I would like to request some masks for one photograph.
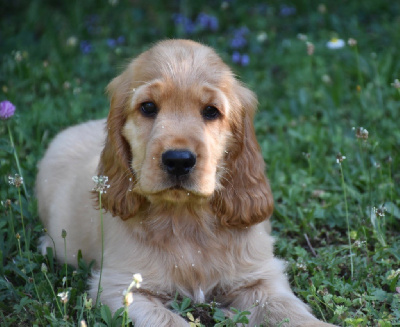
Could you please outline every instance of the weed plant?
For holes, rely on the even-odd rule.
[[[86,263],[78,253],[75,268],[54,260],[52,250],[43,256],[37,249],[39,237],[45,233],[38,217],[34,189],[36,166],[50,141],[60,130],[73,124],[107,116],[108,100],[103,92],[107,83],[120,72],[127,60],[139,54],[157,40],[168,38],[189,38],[212,46],[259,97],[259,111],[255,120],[255,128],[267,166],[276,205],[272,220],[273,233],[277,238],[275,253],[286,260],[289,279],[296,294],[310,305],[319,318],[341,326],[400,326],[400,81],[399,40],[400,2],[387,0],[337,1],[199,1],[80,1],[2,1],[0,27],[1,68],[0,74],[0,326],[131,326],[125,307],[135,304],[130,291],[141,279],[134,280],[121,300],[121,309],[114,313],[87,296],[87,283],[93,263]],[[194,304],[178,295],[170,308],[187,318],[192,326],[233,326],[246,324],[248,312],[235,310],[229,319],[216,303]],[[68,233],[58,235],[68,242]]]

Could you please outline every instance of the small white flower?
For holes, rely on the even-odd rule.
[[[140,273],[137,273],[133,275],[133,280],[138,284],[142,283],[143,281],[142,277]]]
[[[60,297],[61,302],[64,304],[68,302],[68,299],[69,293],[67,290],[66,292],[62,292],[57,294],[58,297]]]
[[[298,39],[302,41],[307,41],[308,39],[307,35],[301,33],[300,32],[297,36]]]
[[[356,131],[356,137],[359,138],[363,139],[365,142],[368,138],[369,134],[368,130],[366,130],[366,129],[362,127],[358,127],[358,128],[353,127],[352,129]]]
[[[95,186],[92,190],[100,193],[101,194],[106,193],[106,189],[107,189],[111,186],[107,184],[108,180],[108,178],[109,177],[100,175],[101,176],[93,176],[92,178],[93,182],[94,180]]]
[[[356,40],[353,38],[349,38],[347,44],[348,42],[348,45],[352,47],[357,45],[357,40]]]
[[[124,303],[122,303],[126,306],[130,306],[128,305],[132,304],[133,300],[133,293],[131,292],[126,292],[124,295]]]
[[[322,81],[326,84],[330,84],[332,81],[330,76],[326,74],[325,73],[322,77]]]
[[[12,185],[13,185],[18,188],[23,184],[23,177],[18,174],[15,174],[14,177],[10,176],[8,176],[9,184]]]
[[[339,49],[344,47],[345,45],[345,41],[341,39],[336,38],[332,38],[329,42],[327,42],[326,46],[330,49]]]
[[[67,40],[66,42],[67,46],[71,47],[75,47],[77,45],[78,41],[77,37],[73,36],[70,36]]]
[[[385,215],[386,208],[382,206],[383,207],[375,208],[377,207],[373,207],[373,210],[375,214],[375,216],[384,217]]]
[[[397,89],[400,89],[400,83],[399,79],[395,79],[393,83],[391,83],[392,86]]]
[[[262,32],[258,34],[257,36],[257,40],[260,44],[261,43],[265,42],[268,38],[268,36],[266,32]]]
[[[346,158],[346,156],[344,156],[340,153],[338,153],[338,155],[336,157],[336,162],[340,165]]]

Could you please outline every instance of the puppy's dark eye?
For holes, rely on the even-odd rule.
[[[214,120],[220,117],[221,115],[220,111],[215,107],[213,106],[207,106],[207,107],[203,109],[202,114],[203,118],[207,120]]]
[[[146,117],[154,117],[157,115],[158,111],[158,109],[155,103],[151,102],[144,102],[143,104],[142,102],[140,109],[142,114]]]

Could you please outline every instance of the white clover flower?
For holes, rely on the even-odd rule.
[[[395,79],[393,83],[391,83],[392,86],[397,89],[400,89],[400,81],[399,79]]]
[[[301,33],[300,32],[297,36],[298,39],[302,41],[307,41],[308,39],[307,35]]]
[[[322,81],[326,84],[330,84],[332,81],[330,76],[326,74],[324,74],[321,79],[322,79]]]
[[[137,273],[133,275],[133,279],[136,283],[136,287],[138,288],[140,287],[140,283],[144,282],[143,281],[142,277],[140,273]]]
[[[365,142],[368,138],[369,134],[368,130],[366,130],[366,129],[362,127],[358,127],[358,128],[353,127],[352,129],[356,131],[356,137],[364,140]]]
[[[336,157],[336,162],[340,165],[346,158],[346,156],[344,156],[339,152],[337,156]]]
[[[375,216],[384,217],[385,215],[386,208],[382,206],[383,207],[375,208],[377,207],[373,207],[373,210],[375,214]]]
[[[260,44],[261,43],[265,42],[268,38],[268,36],[266,32],[262,32],[258,34],[257,36],[257,40]]]
[[[75,47],[78,43],[78,40],[76,36],[70,36],[67,40],[66,42],[67,46],[71,47]]]
[[[341,39],[336,38],[332,38],[329,42],[327,42],[326,46],[330,49],[339,49],[344,47],[345,45],[345,41]]]
[[[23,177],[18,174],[15,174],[14,177],[10,176],[8,176],[9,184],[12,185],[13,185],[18,188],[23,184]]]
[[[357,45],[357,40],[356,40],[353,38],[349,38],[347,43],[348,43],[349,46],[353,47]]]
[[[69,293],[67,290],[66,292],[62,292],[57,294],[58,297],[60,297],[61,302],[64,304],[68,302],[68,299]]]
[[[109,177],[100,175],[101,176],[93,176],[92,178],[93,182],[94,180],[95,186],[92,190],[100,193],[101,194],[106,193],[106,190],[111,186],[107,184],[108,180],[108,178]]]
[[[307,271],[307,265],[305,263],[301,262],[298,262],[297,261],[296,266],[299,270],[306,271]]]

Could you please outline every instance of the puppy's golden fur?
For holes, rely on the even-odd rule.
[[[95,175],[108,175],[110,187],[102,195],[102,206],[104,210],[104,262],[101,301],[115,311],[122,306],[122,292],[131,282],[133,273],[141,273],[143,277],[142,287],[134,296],[134,302],[129,308],[129,314],[136,326],[188,326],[187,321],[167,308],[177,292],[198,302],[214,300],[226,308],[251,309],[250,325],[261,324],[272,326],[287,318],[291,321],[284,326],[322,326],[327,325],[313,317],[307,306],[292,293],[284,273],[284,264],[273,256],[273,239],[266,231],[266,222],[273,210],[273,200],[269,185],[264,173],[265,166],[256,139],[252,123],[257,103],[255,95],[241,84],[213,50],[203,45],[188,40],[171,40],[161,42],[132,61],[125,71],[111,82],[107,89],[111,99],[110,113],[107,120],[93,121],[70,128],[59,134],[50,146],[39,166],[37,189],[40,217],[54,241],[57,255],[61,261],[64,257],[62,229],[67,230],[67,259],[70,264],[76,264],[76,253],[81,249],[85,260],[95,260],[99,268],[101,249],[100,216],[91,178]],[[193,154],[196,162],[180,176],[168,173],[163,156],[168,151],[183,151]],[[99,274],[94,272],[90,290],[91,296],[96,297]],[[146,103],[154,103],[155,114],[150,116],[144,107]],[[53,244],[46,235],[42,241],[42,251]]]

